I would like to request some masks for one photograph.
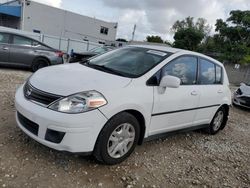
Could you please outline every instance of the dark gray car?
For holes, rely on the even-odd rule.
[[[63,64],[63,57],[62,59],[63,54],[61,51],[54,49],[38,41],[28,37],[12,33],[6,32],[0,32],[0,65],[15,67],[24,67],[31,68],[32,72],[44,67],[51,65]]]
[[[75,53],[73,53],[71,58],[70,59],[70,63],[78,62],[87,60],[88,59],[97,55],[99,55],[115,49],[115,47],[111,46],[103,46],[101,47],[97,47],[90,50],[86,52],[78,53],[73,52]]]

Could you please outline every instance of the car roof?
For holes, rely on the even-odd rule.
[[[198,56],[209,60],[222,66],[223,66],[223,64],[215,59],[208,56],[200,53],[187,50],[175,48],[167,46],[157,45],[128,45],[130,46],[144,48],[156,50],[167,52],[174,53],[174,54],[177,53],[184,53],[186,54]]]
[[[181,51],[181,49],[174,48],[166,46],[156,45],[128,45],[131,46],[135,47],[146,48],[156,50],[164,51],[166,52],[175,53]]]
[[[37,42],[37,40],[25,35],[17,33],[17,32],[4,31],[0,30],[1,33],[7,33],[5,34],[15,35],[27,38],[34,40],[36,40]]]
[[[45,46],[51,49],[55,49],[42,42],[38,40],[28,36],[22,34],[16,33],[18,32],[13,32],[0,30],[0,33],[5,33],[10,35],[14,35],[26,38],[40,43]]]

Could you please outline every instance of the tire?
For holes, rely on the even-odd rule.
[[[31,68],[33,72],[35,72],[40,69],[45,67],[49,66],[49,62],[45,59],[43,58],[39,58],[37,59],[32,63],[32,67]]]
[[[94,155],[97,160],[98,161],[105,164],[112,165],[119,163],[123,161],[128,158],[135,148],[138,143],[140,132],[140,127],[138,122],[136,118],[132,115],[126,112],[123,112],[116,115],[108,121],[100,133],[97,140],[94,151]]]
[[[226,126],[227,120],[227,115],[226,111],[224,107],[222,107],[218,109],[213,118],[208,128],[207,127],[207,132],[212,135],[214,135],[224,128]]]

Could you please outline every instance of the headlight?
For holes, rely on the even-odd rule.
[[[237,89],[235,93],[238,95],[242,95],[243,94],[240,88],[238,89]]]
[[[62,99],[56,102],[49,106],[50,109],[55,110],[61,112],[67,113],[71,113],[75,114],[76,113],[80,113],[95,109],[105,105],[107,102],[103,95],[96,91],[85,91],[87,92],[83,92],[72,95]]]

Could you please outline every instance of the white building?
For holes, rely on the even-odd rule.
[[[117,23],[103,21],[101,20],[85,16],[68,11],[56,8],[28,0],[10,0],[3,3],[3,0],[2,1],[2,5],[0,2],[0,26],[14,28],[32,32],[56,36],[66,38],[70,38],[100,43],[101,44],[110,44],[115,41],[116,37],[117,29]]]

